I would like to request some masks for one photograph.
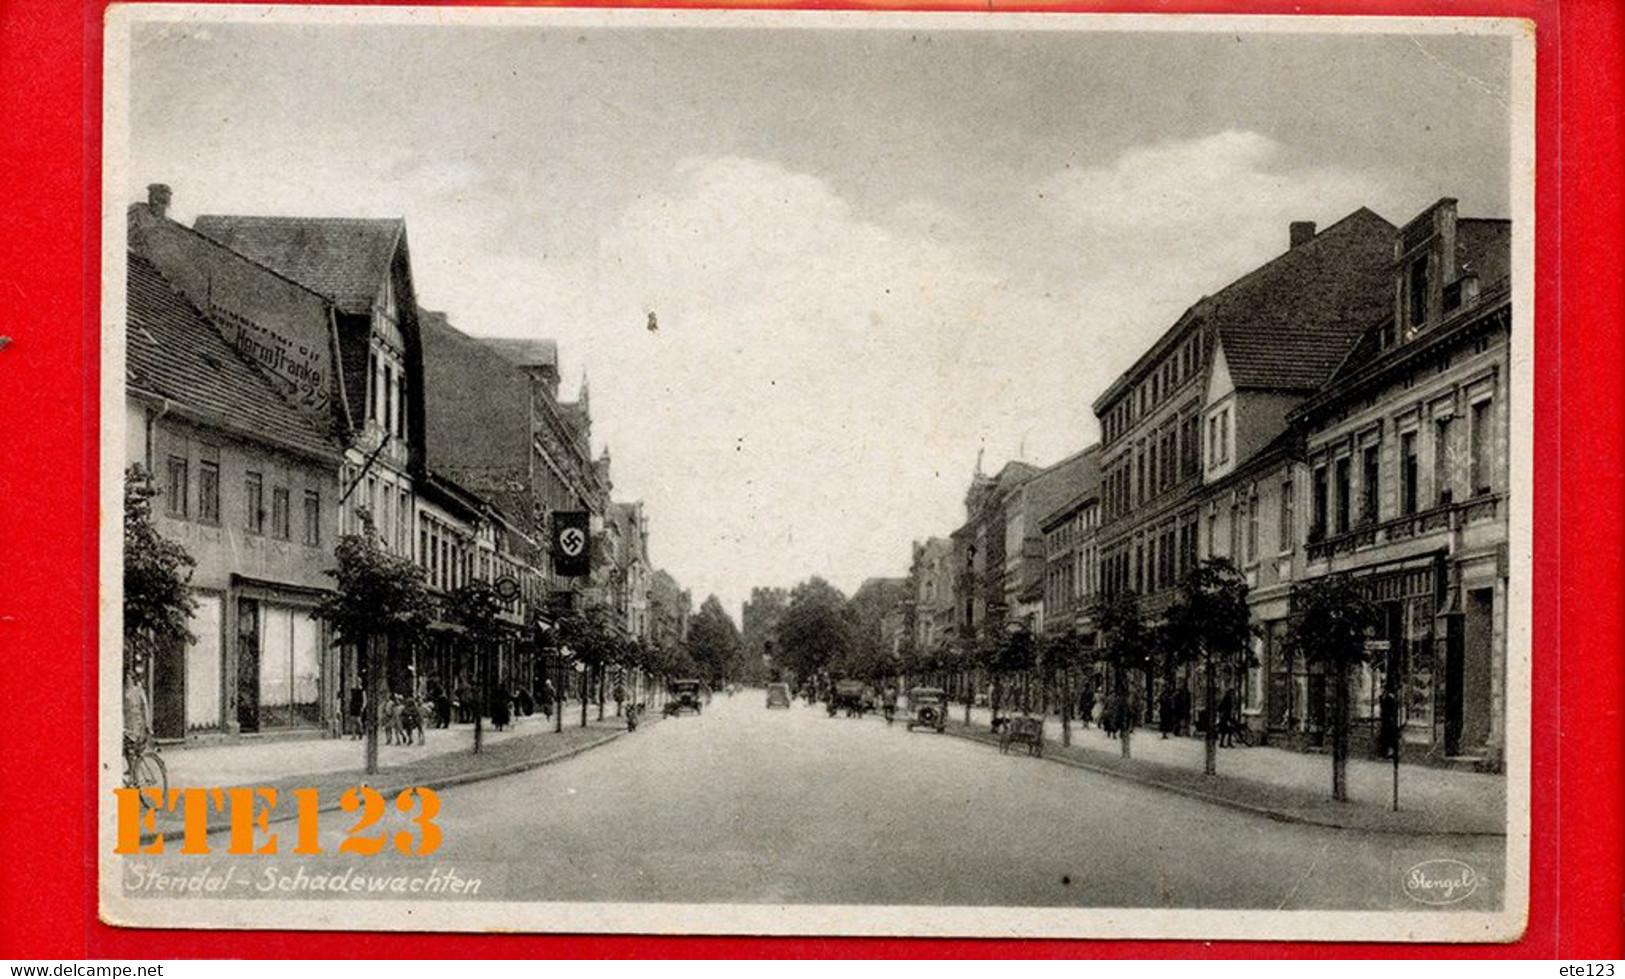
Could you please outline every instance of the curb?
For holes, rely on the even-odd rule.
[[[357,787],[367,786],[386,796],[396,795],[407,788],[421,788],[436,790],[518,774],[570,759],[624,737],[632,732],[622,729],[609,732],[605,736],[558,753],[494,768],[459,773],[419,781],[415,780],[397,784],[375,784],[365,781],[365,775],[353,784]],[[266,824],[291,821],[297,818],[297,810],[283,812],[279,806],[276,811],[266,813]],[[341,808],[340,799],[330,799],[317,805],[317,812],[330,812]],[[140,833],[140,842],[149,843],[159,835],[170,831],[166,829]],[[206,831],[211,835],[227,828],[223,826]]]
[[[1038,759],[1117,778],[1195,799],[1211,804],[1263,817],[1276,822],[1347,831],[1389,835],[1501,839],[1507,837],[1505,832],[1442,829],[1434,830],[1418,830],[1383,827],[1367,827],[1329,821],[1209,793],[1186,786],[1169,783],[1153,777],[1090,762],[1045,753]],[[945,732],[956,738],[997,747],[997,742],[978,732],[950,729]]]

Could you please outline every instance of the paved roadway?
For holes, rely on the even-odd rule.
[[[439,823],[445,834],[439,862],[507,865],[506,898],[528,900],[771,903],[1422,910],[1399,886],[1405,869],[1427,859],[1452,858],[1468,862],[1489,883],[1459,908],[1498,907],[1503,873],[1501,840],[1413,839],[1285,824],[1112,778],[926,731],[912,733],[877,718],[828,718],[820,707],[766,711],[759,691],[716,698],[705,714],[664,721],[571,760],[515,776],[443,790]]]

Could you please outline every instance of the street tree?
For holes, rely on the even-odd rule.
[[[364,655],[366,695],[363,715],[366,773],[375,775],[378,765],[378,706],[388,694],[385,675],[385,647],[401,649],[417,639],[433,618],[434,607],[421,570],[410,558],[384,550],[373,531],[369,516],[362,510],[363,533],[342,536],[334,552],[339,566],[326,572],[336,579],[336,589],[320,601],[313,615],[331,625],[339,642],[354,645]]]
[[[502,629],[499,617],[504,604],[490,583],[482,579],[473,579],[446,595],[444,606],[448,618],[464,630],[464,643],[471,649],[474,659],[475,688],[478,697],[474,712],[473,753],[481,753],[483,738],[483,716],[491,702],[489,658],[499,639]]]
[[[1136,684],[1132,683],[1130,674],[1145,671],[1151,649],[1151,633],[1143,619],[1137,594],[1131,591],[1119,591],[1098,600],[1092,610],[1092,615],[1098,627],[1101,643],[1098,655],[1108,666],[1111,675],[1112,691],[1109,706],[1111,721],[1119,735],[1121,756],[1126,759],[1131,757],[1131,734],[1137,721],[1138,711],[1134,702]]]
[[[152,499],[159,495],[143,465],[129,466],[125,474],[123,550],[124,567],[123,590],[123,654],[126,673],[136,663],[146,667],[158,651],[188,644],[193,638],[187,626],[196,606],[188,588],[196,561],[183,546],[160,535],[152,515]]]
[[[572,611],[560,619],[556,626],[559,644],[571,654],[580,674],[578,689],[580,704],[580,726],[585,727],[588,722],[588,709],[593,699],[594,685],[600,680],[602,671],[609,662],[613,661],[619,649],[620,635],[612,620],[610,609],[598,604],[590,604]],[[600,718],[602,714],[602,703],[600,698]],[[560,700],[564,693],[561,689]]]
[[[1023,620],[1003,630],[990,634],[983,647],[986,667],[992,678],[993,686],[990,702],[993,718],[997,720],[1013,680],[1024,672],[1032,670],[1038,663],[1038,640],[1029,625]]]
[[[1072,709],[1077,697],[1072,685],[1073,677],[1093,660],[1094,650],[1074,627],[1055,635],[1045,637],[1041,651],[1041,660],[1046,686],[1056,691],[1061,706],[1062,740],[1063,746],[1071,745],[1071,731]]]
[[[796,586],[778,626],[778,654],[786,667],[801,681],[827,674],[830,667],[851,643],[851,623],[844,611],[846,600],[841,592],[822,578],[815,576]]]
[[[1379,621],[1379,610],[1369,599],[1361,586],[1345,574],[1335,574],[1295,584],[1291,592],[1292,610],[1285,646],[1290,655],[1304,657],[1307,662],[1319,662],[1333,679],[1333,703],[1329,718],[1332,736],[1333,798],[1338,801],[1348,801],[1347,767],[1350,714],[1350,671],[1368,659],[1366,640]]]
[[[1223,671],[1229,684],[1252,661],[1252,640],[1257,633],[1248,604],[1249,589],[1243,574],[1226,558],[1205,560],[1189,570],[1180,583],[1178,597],[1166,612],[1159,639],[1178,661],[1202,664],[1206,707],[1204,772],[1215,776],[1220,725],[1233,723],[1232,718],[1221,715],[1221,699],[1217,695],[1218,674]]]
[[[705,680],[714,686],[718,686],[742,670],[743,662],[743,642],[738,628],[718,597],[713,594],[707,597],[690,621],[688,640],[690,652]]]

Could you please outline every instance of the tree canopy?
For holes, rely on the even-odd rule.
[[[435,608],[420,567],[408,557],[385,550],[371,533],[344,535],[334,552],[339,566],[327,572],[336,580],[336,590],[320,600],[314,615],[332,624],[340,643],[364,644],[372,636],[413,636],[421,633],[434,618]]]
[[[744,664],[744,648],[739,629],[716,595],[709,595],[689,622],[688,654],[704,677],[713,682],[724,682],[742,673]]]
[[[778,625],[779,663],[800,678],[811,677],[826,671],[852,644],[852,624],[846,612],[846,597],[825,579],[814,576],[792,589],[789,603]]]
[[[152,517],[152,501],[157,495],[143,466],[135,465],[125,471],[123,554],[124,565],[123,596],[124,653],[127,664],[148,659],[159,650],[190,642],[193,638],[187,626],[196,604],[188,589],[195,561],[183,546],[160,535]]]

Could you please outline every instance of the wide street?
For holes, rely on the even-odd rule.
[[[506,866],[506,899],[553,901],[1099,906],[1290,909],[1321,908],[1426,910],[1403,895],[1404,869],[1431,858],[1461,859],[1481,873],[1486,885],[1456,909],[1498,907],[1503,875],[1502,840],[1400,837],[1286,824],[1175,794],[927,731],[908,733],[901,721],[889,728],[880,717],[836,718],[798,702],[791,710],[766,710],[759,689],[718,697],[705,713],[663,721],[575,758],[523,774],[443,790],[438,822],[445,836],[436,861],[465,866]]]

